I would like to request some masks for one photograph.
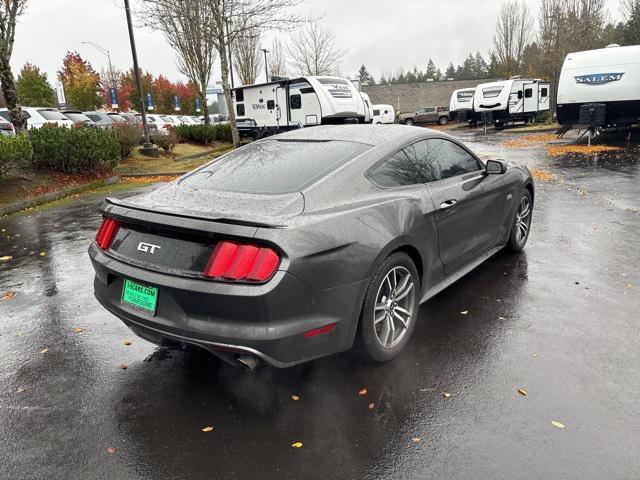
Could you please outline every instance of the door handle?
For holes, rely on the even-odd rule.
[[[440,203],[440,209],[444,210],[449,208],[452,207],[457,204],[457,200],[453,199]]]

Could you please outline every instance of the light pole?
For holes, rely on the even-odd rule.
[[[125,9],[132,55],[133,59],[134,73],[138,96],[140,101],[142,122],[144,135],[144,142],[140,152],[149,156],[158,157],[159,153],[158,148],[150,142],[150,139],[143,96],[135,42],[130,9],[129,0],[125,0]]]
[[[267,53],[269,53],[270,52],[265,48],[260,49],[262,50],[264,54],[265,72],[265,76],[266,82],[269,82],[268,73],[267,57]]]
[[[84,41],[80,43],[90,45],[94,47],[104,55],[107,56],[109,68],[109,74],[111,82],[111,87],[117,92],[116,80],[114,77],[114,73],[111,61],[110,54],[109,50],[105,48],[94,42],[88,41]]]

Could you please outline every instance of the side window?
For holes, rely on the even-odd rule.
[[[302,101],[301,96],[300,94],[294,94],[290,96],[290,108],[293,109],[301,109],[302,105]]]
[[[444,179],[480,170],[480,163],[470,153],[458,145],[448,140],[440,139],[430,139],[426,141],[428,144],[428,160],[437,179]]]
[[[518,99],[522,99],[523,97],[523,91],[521,90],[520,89],[517,93],[517,97]]]
[[[93,114],[87,114],[87,115],[92,121],[97,122],[101,121],[102,119],[99,115]]]
[[[400,151],[373,167],[368,173],[369,178],[375,183],[382,187],[388,187],[412,185],[426,183],[437,179],[432,165],[428,160],[429,154],[427,141],[420,141]]]
[[[235,91],[235,94],[236,102],[243,102],[244,100],[244,93],[243,89],[239,89]]]
[[[245,108],[244,104],[239,104],[241,103],[237,104],[236,109],[237,116],[241,116],[240,117],[245,115]]]
[[[526,90],[525,88],[525,98],[531,98],[532,96],[532,90],[531,88],[527,88]]]
[[[548,88],[545,87],[541,89],[541,97],[545,98],[546,97],[548,96]]]
[[[380,110],[378,109],[374,110],[373,111],[373,115],[375,116],[379,116],[380,114]]]
[[[273,110],[275,107],[275,101],[273,100],[268,100],[267,103],[267,109],[269,110]]]
[[[428,113],[430,113],[435,112],[435,108],[425,108],[425,112]]]

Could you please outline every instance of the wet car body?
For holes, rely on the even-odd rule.
[[[341,142],[358,145],[349,157],[296,190],[273,193],[224,191],[197,185],[201,176],[205,186],[212,162],[167,186],[123,201],[107,200],[100,212],[120,226],[106,251],[94,243],[88,250],[96,272],[94,285],[96,297],[104,307],[125,322],[137,335],[159,344],[182,344],[199,346],[227,359],[248,354],[281,368],[352,348],[355,340],[366,291],[377,269],[392,252],[403,252],[411,258],[420,276],[418,301],[426,301],[506,245],[513,227],[519,192],[528,190],[533,198],[533,183],[527,169],[509,164],[502,175],[488,175],[482,163],[459,143],[441,132],[397,125],[317,127],[294,131],[252,143],[242,149],[267,149],[279,142],[290,147],[316,145],[319,152]],[[410,146],[432,139],[455,144],[477,160],[479,169],[434,182],[388,187],[376,183],[375,172],[389,157]],[[210,280],[202,276],[217,245],[228,240],[273,249],[280,256],[276,272],[264,281],[249,283]],[[122,303],[125,278],[158,289],[157,306],[152,316]],[[144,245],[158,246],[151,256]],[[444,206],[448,199],[456,197],[455,205]],[[267,174],[259,181],[270,182]]]

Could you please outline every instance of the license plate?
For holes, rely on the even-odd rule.
[[[125,279],[123,288],[121,301],[123,304],[131,306],[148,314],[155,315],[158,293],[158,289],[155,287],[151,287],[139,284],[129,279]]]

